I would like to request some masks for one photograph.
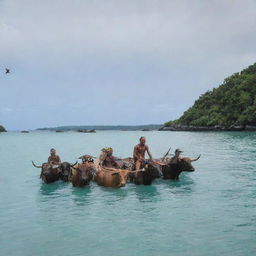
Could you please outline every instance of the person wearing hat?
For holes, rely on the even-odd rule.
[[[113,168],[120,168],[120,167],[115,160],[115,157],[113,155],[113,149],[110,147],[106,148],[104,148],[101,150],[102,152],[100,156],[101,165],[106,167]]]
[[[186,157],[181,157],[180,154],[184,151],[179,150],[181,149],[176,149],[174,153],[176,154],[170,159],[170,161],[172,164],[176,164],[182,160],[183,159],[188,158]],[[194,159],[189,158],[190,162],[197,161],[200,157],[202,155],[198,155],[200,156]]]
[[[179,148],[175,150],[174,155],[170,160],[171,163],[177,163],[181,161],[182,157],[180,155],[183,151],[182,152]]]

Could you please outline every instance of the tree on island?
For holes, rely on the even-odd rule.
[[[216,88],[201,95],[198,100],[195,101],[194,105],[187,110],[179,119],[165,123],[165,126],[169,126],[182,125],[198,127],[201,126],[207,127],[218,126],[226,127],[239,126],[243,126],[247,125],[256,126],[256,63],[238,73],[236,73],[224,80],[223,84]]]

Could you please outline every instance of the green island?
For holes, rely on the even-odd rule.
[[[195,101],[194,105],[187,110],[183,114],[179,119],[165,123],[163,127],[159,130],[187,131],[191,130],[192,131],[224,130],[241,130],[256,131],[256,63],[253,64],[240,72],[236,73],[225,79],[223,83],[219,87],[207,92],[202,95]]]
[[[6,130],[1,124],[0,127],[0,132],[6,132]]]

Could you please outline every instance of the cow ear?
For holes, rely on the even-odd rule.
[[[120,173],[116,172],[111,174],[113,175],[112,176],[118,175]]]

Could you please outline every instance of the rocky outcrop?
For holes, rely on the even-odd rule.
[[[219,126],[219,125],[207,127],[208,126],[199,126],[177,125],[173,125],[171,126],[165,126],[159,129],[159,131],[256,131],[256,126],[251,126],[247,125],[243,126],[233,126],[227,127]]]
[[[86,133],[96,133],[96,130],[92,129],[93,130],[80,129],[78,130],[77,131],[77,132]]]
[[[6,132],[6,130],[1,124],[0,127],[0,132]]]

